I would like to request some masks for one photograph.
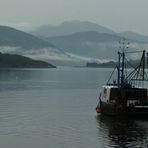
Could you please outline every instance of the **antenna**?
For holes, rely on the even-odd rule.
[[[118,87],[122,86],[124,82],[124,73],[125,59],[125,49],[129,48],[129,44],[131,44],[124,38],[119,41],[119,45],[118,60],[118,67],[117,65],[118,73]]]
[[[125,49],[129,48],[130,43],[127,39],[126,41],[126,38],[122,38],[119,42],[119,52],[125,52]]]

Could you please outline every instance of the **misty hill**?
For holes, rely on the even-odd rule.
[[[30,59],[30,58],[18,55],[4,54],[0,53],[0,68],[54,68],[56,67],[46,62],[35,60]]]
[[[56,37],[48,37],[47,40],[52,43],[59,47],[66,52],[69,52],[83,56],[93,57],[98,58],[102,57],[103,58],[109,58],[115,54],[115,49],[117,49],[117,47],[115,47],[118,43],[118,41],[122,38],[120,37],[112,34],[100,33],[93,31],[89,31],[87,32],[83,32],[75,33],[71,35],[62,36]]]
[[[119,34],[114,34],[102,33],[94,31],[90,31],[86,32],[79,32],[69,35],[54,37],[48,37],[47,40],[58,47],[60,47],[63,51],[68,52],[70,52],[78,55],[90,57],[93,59],[93,58],[106,59],[116,59],[117,57],[117,52],[119,48],[119,41],[126,35],[127,35],[126,38],[131,44],[130,48],[128,50],[132,51],[135,50],[142,50],[147,49],[147,42],[146,41],[148,38],[147,36],[145,36],[130,32],[126,34],[123,33],[123,35]]]
[[[48,42],[47,42],[36,37],[28,33],[22,32],[24,31],[17,30],[13,28],[5,26],[0,26],[0,46],[4,46],[19,47],[27,49],[34,48],[38,48],[36,49],[41,48],[50,47],[54,47],[53,45]]]
[[[45,25],[35,29],[36,30],[32,31],[33,34],[38,36],[45,37],[60,36],[72,34],[78,32],[79,32],[96,31],[102,33],[115,34],[112,30],[97,24],[91,22],[85,21],[68,21],[70,22],[65,22],[59,25],[55,26],[49,25]]]
[[[30,34],[25,32],[14,29],[10,27],[0,26],[0,52],[5,53],[17,54],[29,57],[33,59],[46,61],[55,65],[75,65],[79,66],[79,64],[84,65],[88,62],[96,62],[101,63],[105,61],[108,61],[117,59],[117,52],[119,48],[119,42],[122,37],[123,36],[127,35],[127,39],[133,44],[128,50],[132,50],[132,48],[137,50],[142,49],[147,49],[147,43],[146,41],[148,37],[137,34],[130,32],[121,34],[115,33],[109,29],[103,27],[102,31],[108,33],[101,33],[97,31],[75,32],[76,33],[66,35],[53,37],[49,37],[41,39]],[[81,25],[86,23],[79,22]],[[69,32],[68,26],[66,31]],[[58,31],[55,27],[54,31]]]
[[[19,30],[17,30],[13,28],[5,26],[0,26],[0,52],[2,53],[17,54],[28,57],[33,59],[45,61],[51,63],[55,65],[70,65],[68,66],[75,65],[80,65],[78,64],[83,63],[85,64],[87,59],[89,59],[82,56],[82,57],[78,55],[72,54],[69,53],[69,54],[66,53],[60,48],[55,47],[55,46],[47,41],[45,41],[34,36]]]
[[[72,41],[78,42],[79,40],[79,42],[88,41],[98,42],[102,42],[111,41],[109,42],[116,40],[114,39],[119,39],[119,36],[111,34],[97,32],[95,31],[90,31],[86,32],[77,32],[73,34],[69,35],[54,37],[50,37],[46,38],[50,41],[51,40],[53,42],[55,40],[60,42],[62,39],[63,41],[67,40],[67,42]]]
[[[5,26],[0,26],[0,51],[1,53],[18,54],[24,56],[29,57],[33,59],[45,61],[51,63],[56,63],[53,61],[56,61],[58,59],[62,60],[66,58],[67,56],[64,52],[59,49],[52,44],[47,41],[45,41],[28,33],[9,27]],[[61,61],[57,62],[60,63]]]

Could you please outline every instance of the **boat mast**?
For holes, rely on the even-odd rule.
[[[118,81],[118,87],[122,87],[124,83],[125,79],[124,81],[124,74],[125,60],[125,49],[129,47],[129,41],[128,43],[126,39],[121,39],[123,40],[119,41],[120,46],[119,47],[120,51],[118,53],[118,67],[117,65],[118,73],[117,79]]]
[[[143,71],[142,78],[144,82],[145,76],[145,49],[143,52],[142,58],[143,56]]]
[[[124,69],[125,63],[124,65],[125,61],[125,53],[123,52],[118,52],[118,87],[122,86],[124,82]]]

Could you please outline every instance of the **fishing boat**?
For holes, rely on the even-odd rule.
[[[145,50],[141,51],[128,51],[127,50],[129,43],[125,44],[125,40],[121,42],[122,46],[118,52],[118,60],[117,64],[108,81],[106,85],[102,86],[102,88],[99,97],[99,102],[96,108],[96,112],[99,113],[107,115],[115,116],[116,115],[122,115],[135,116],[140,117],[138,116],[148,115],[148,90],[146,86],[145,87],[145,82],[148,81],[148,76],[147,76],[145,68],[146,68],[146,63],[148,63],[148,53],[145,52]],[[141,52],[141,58],[136,66],[132,66],[129,61],[126,57],[127,54],[132,54],[136,52],[139,53]],[[117,78],[112,81],[112,77],[115,72]],[[127,64],[131,66],[132,67],[127,66]]]

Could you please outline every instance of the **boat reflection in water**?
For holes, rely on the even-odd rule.
[[[98,139],[103,138],[104,143],[104,147],[117,147],[115,148],[121,147],[119,148],[126,147],[148,147],[148,120],[143,120],[129,119],[125,117],[126,118],[114,117],[115,118],[106,116],[100,114],[96,116],[96,120],[98,129]]]

